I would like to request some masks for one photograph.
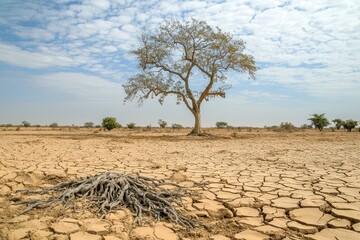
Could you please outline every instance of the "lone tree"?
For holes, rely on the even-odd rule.
[[[116,118],[112,117],[107,117],[102,120],[102,127],[103,127],[108,130],[110,131],[111,130],[115,128],[121,127],[120,126],[120,125],[116,120]]]
[[[349,119],[345,121],[342,124],[342,126],[346,129],[347,129],[348,132],[352,132],[350,131],[358,125],[358,121],[352,120],[353,119]]]
[[[155,96],[159,97],[160,105],[164,102],[165,97],[171,94],[177,96],[177,104],[184,102],[186,106],[194,116],[195,120],[194,128],[190,134],[197,135],[202,135],[201,122],[201,105],[203,101],[213,97],[219,96],[225,98],[225,93],[231,86],[226,83],[227,78],[225,74],[230,71],[242,73],[247,73],[251,79],[255,79],[256,66],[253,56],[244,53],[245,47],[244,41],[235,38],[232,34],[224,32],[218,28],[212,28],[206,22],[193,19],[182,23],[176,20],[164,22],[153,34],[143,33],[141,39],[139,48],[131,52],[138,60],[141,72],[130,78],[127,83],[123,85],[126,95],[125,101],[133,100],[134,98],[138,98],[140,105],[145,99],[152,98]]]
[[[31,125],[29,122],[25,121],[22,122],[22,123],[24,127],[30,127]]]
[[[216,122],[216,124],[215,124],[218,129],[220,129],[228,127],[228,123],[226,122]]]
[[[307,119],[311,121],[315,128],[319,129],[319,131],[322,131],[324,127],[329,126],[327,125],[331,125],[330,124],[327,118],[324,117],[325,113],[321,114],[314,114],[313,113],[312,118]]]

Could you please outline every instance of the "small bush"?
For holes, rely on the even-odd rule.
[[[58,123],[54,122],[55,123],[52,123],[48,126],[55,128],[59,127]]]
[[[290,132],[294,130],[295,128],[295,127],[292,123],[288,122],[282,122],[280,125],[280,129]]]
[[[118,122],[117,124],[116,118],[112,117],[107,117],[103,119],[102,124],[103,127],[108,130],[111,130],[115,128],[121,127],[121,126]]]
[[[24,127],[30,127],[31,125],[29,122],[25,121],[22,122],[22,123]]]
[[[353,119],[349,119],[345,121],[344,121],[342,125],[345,129],[347,129],[348,132],[352,132],[350,131],[358,125],[358,121],[352,120]]]
[[[137,126],[136,125],[135,123],[129,123],[128,125],[127,123],[127,128],[132,129],[133,129]]]
[[[228,127],[228,123],[226,122],[218,122],[215,124],[218,129],[220,129]]]
[[[172,124],[172,129],[177,129],[178,130],[183,128],[184,127],[180,124]]]
[[[94,123],[92,122],[85,122],[84,125],[84,127],[89,128],[93,128],[94,127]]]
[[[340,130],[339,129],[343,126],[344,121],[340,119],[337,118],[337,119],[332,120],[332,121],[335,125],[336,129]]]
[[[160,127],[161,128],[165,128],[167,126],[167,122],[161,119],[159,119],[158,123]]]

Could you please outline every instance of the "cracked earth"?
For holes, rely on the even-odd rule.
[[[319,133],[315,131],[292,133],[254,132],[238,132],[233,135],[231,131],[215,132],[225,138],[206,138],[186,137],[184,132],[168,130],[137,131],[121,130],[106,132],[89,129],[69,129],[41,130],[0,131],[0,239],[63,240],[112,240],[121,239],[176,240],[202,239],[223,240],[229,239],[254,240],[356,240],[360,238],[360,133],[333,132]],[[34,210],[22,215],[16,215],[23,207],[13,203],[33,197],[17,192],[17,190],[43,188],[63,181],[97,174],[106,171],[113,171],[162,179],[179,184],[185,188],[188,194],[179,199],[183,204],[177,208],[185,215],[205,224],[206,227],[187,229],[164,220],[157,222],[152,217],[144,217],[141,227],[133,223],[133,214],[125,208],[114,211],[102,219],[80,202],[76,209],[63,210],[60,206],[53,208]],[[170,191],[173,185],[162,186]]]

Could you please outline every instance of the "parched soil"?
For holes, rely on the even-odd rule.
[[[185,130],[117,130],[106,132],[93,129],[45,129],[21,128],[19,132],[14,129],[0,129],[0,239],[29,239],[33,240],[58,239],[78,240],[155,239],[167,240],[178,239],[211,239],[216,240],[235,239],[256,240],[295,239],[318,240],[360,240],[360,132],[321,132],[312,131],[287,133],[262,131],[241,132],[234,130],[213,130],[214,136],[206,137],[188,137]],[[78,200],[73,208],[65,209],[61,206],[33,210],[23,215],[17,215],[25,206],[15,204],[32,198],[46,199],[51,195],[27,195],[16,190],[47,188],[64,181],[90,176],[109,171],[160,179],[183,186],[182,196],[174,206],[184,215],[202,224],[199,228],[187,228],[164,219],[157,221],[151,216],[142,217],[141,227],[133,222],[135,214],[125,208],[114,210],[102,219],[97,218],[101,215],[86,199]],[[162,185],[162,190],[175,191],[175,185]]]

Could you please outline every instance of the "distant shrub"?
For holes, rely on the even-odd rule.
[[[352,132],[350,131],[358,125],[358,121],[352,120],[353,119],[349,119],[345,121],[344,121],[342,125],[345,129],[347,129],[348,132]]]
[[[128,125],[127,123],[127,128],[132,129],[133,129],[137,126],[136,125],[135,123],[129,123]]]
[[[158,123],[160,127],[161,128],[165,128],[167,126],[167,122],[161,119],[159,119]]]
[[[59,127],[58,123],[54,122],[55,123],[52,123],[48,126],[55,128]]]
[[[325,113],[321,114],[314,114],[313,113],[312,118],[307,119],[310,120],[315,127],[316,128],[320,131],[322,131],[324,127],[326,127],[330,124],[327,118],[324,117]]]
[[[338,130],[342,127],[344,122],[342,122],[344,121],[338,118],[331,121],[335,124],[336,129],[338,129]]]
[[[172,124],[172,129],[178,129],[178,130],[183,128],[184,127],[180,124]]]
[[[216,122],[216,124],[215,124],[218,129],[220,129],[228,127],[228,123],[226,122]]]
[[[95,128],[101,128],[101,125],[96,125]]]
[[[292,123],[288,122],[282,122],[280,125],[280,129],[291,132],[292,131],[296,128],[295,127]]]
[[[118,122],[117,124],[116,118],[112,117],[107,117],[103,119],[102,124],[103,127],[108,130],[111,130],[115,128],[121,127],[121,126]]]
[[[30,127],[31,125],[29,122],[25,121],[22,122],[22,123],[24,127]]]
[[[85,122],[84,125],[84,127],[89,128],[93,128],[94,127],[94,123],[92,122]]]

